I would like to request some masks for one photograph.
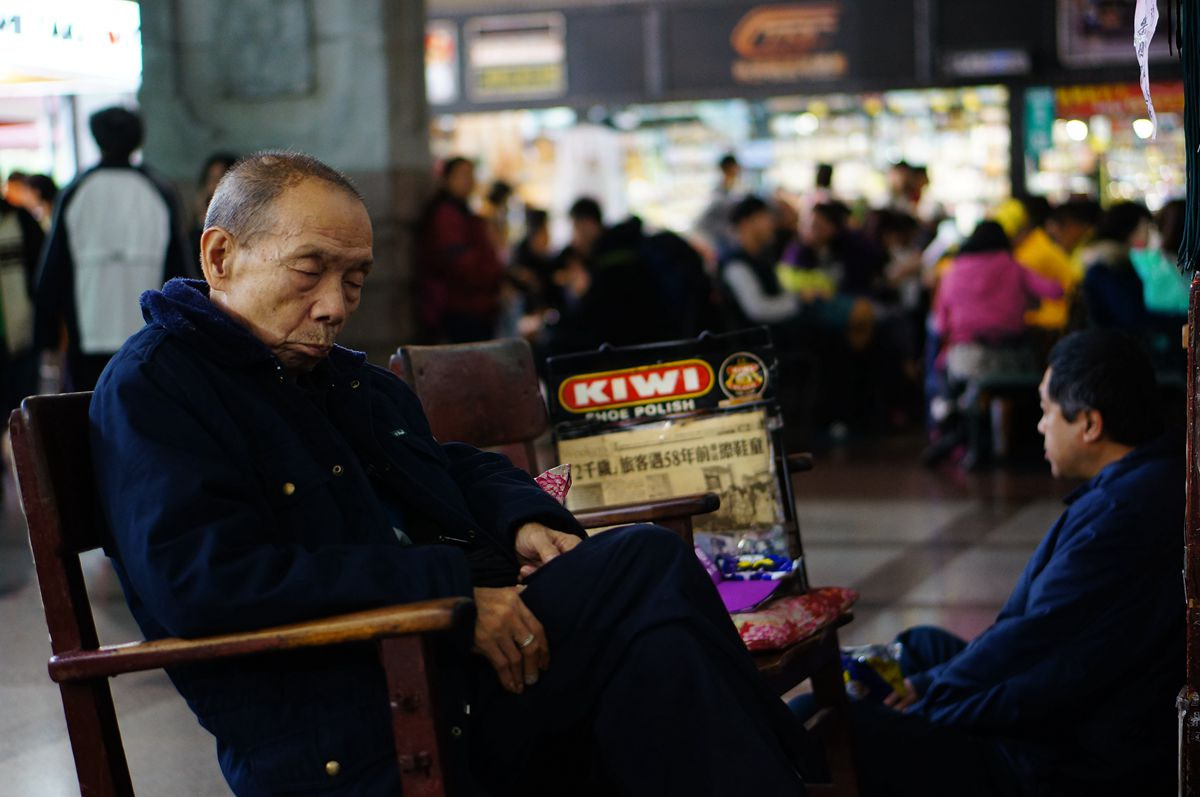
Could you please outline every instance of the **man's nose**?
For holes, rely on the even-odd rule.
[[[312,313],[314,320],[330,324],[341,324],[346,320],[347,312],[347,302],[340,283],[331,281],[328,285],[323,286],[312,309]]]

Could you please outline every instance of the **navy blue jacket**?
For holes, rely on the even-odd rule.
[[[434,440],[415,394],[388,371],[366,364],[363,355],[338,347],[312,374],[294,381],[265,346],[208,300],[205,283],[174,280],[141,298],[147,326],[122,347],[100,378],[90,409],[93,455],[112,557],[134,615],[147,638],[206,635],[255,628],[408,601],[471,594],[472,585],[515,583],[518,567],[512,541],[519,525],[531,521],[582,534],[575,519],[502,456]],[[330,786],[324,762],[339,760],[346,785],[378,768],[394,767],[382,673],[369,646],[176,669],[169,674],[202,723],[218,738],[222,766],[234,790],[246,796],[284,787]],[[407,546],[396,529],[418,544]]]
[[[1069,506],[1043,539],[994,624],[949,662],[911,679],[924,698],[914,709],[936,722],[1013,740],[1014,755],[1035,780],[1040,772],[1090,780],[1173,759],[1175,724],[1174,699],[1184,679],[1184,597],[1182,585],[1185,465],[1182,447],[1163,439],[1139,447],[1108,467],[1066,499]]]

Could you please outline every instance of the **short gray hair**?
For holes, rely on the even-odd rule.
[[[363,196],[346,175],[309,155],[290,151],[261,151],[239,160],[220,180],[206,213],[204,228],[221,227],[236,238],[245,239],[260,231],[265,223],[264,214],[270,205],[285,189],[296,185],[307,179],[318,179],[337,187],[362,202]]]

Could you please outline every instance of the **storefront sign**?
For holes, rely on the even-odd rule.
[[[836,44],[841,23],[842,4],[835,2],[759,6],[753,8],[741,18],[732,32],[730,42],[738,57],[732,64],[732,75],[736,82],[749,84],[792,82],[803,79],[825,79],[843,77],[847,70],[847,56]]]
[[[1101,84],[1058,88],[1054,91],[1057,118],[1068,119],[1085,119],[1094,115],[1103,115],[1121,118],[1146,116],[1147,110],[1140,86],[1135,83],[1123,84]],[[1182,81],[1152,82],[1150,87],[1159,113],[1182,113],[1184,101]]]
[[[551,417],[561,438],[597,432],[656,419],[774,399],[776,362],[769,334],[762,328],[686,341],[598,351],[552,358],[548,363],[548,378],[551,391]]]
[[[139,3],[121,0],[0,0],[0,73],[17,79],[46,80],[99,79],[112,81],[116,90],[134,90],[140,84],[141,72],[140,12]]]
[[[554,98],[567,93],[567,78],[564,16],[558,13],[471,18],[465,23],[464,34],[467,62],[467,93],[472,101]]]
[[[1029,52],[1021,49],[992,49],[988,50],[970,50],[950,52],[943,56],[941,64],[943,73],[949,76],[963,78],[972,78],[1027,75],[1032,72],[1032,60]]]
[[[425,41],[425,76],[427,100],[431,105],[441,105],[455,103],[459,98],[458,29],[453,22],[445,20],[431,20],[426,24]]]
[[[1058,49],[1059,59],[1066,65],[1072,67],[1086,67],[1109,64],[1135,64],[1134,40],[1136,7],[1138,0],[1057,0]],[[1168,36],[1159,36],[1148,46],[1146,54],[1149,59],[1169,58]]]
[[[1056,108],[1054,91],[1048,87],[1035,87],[1027,90],[1025,94],[1025,148],[1027,155],[1036,162],[1042,153],[1052,148],[1053,144],[1052,134]]]

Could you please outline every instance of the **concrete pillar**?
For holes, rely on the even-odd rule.
[[[363,192],[374,223],[376,262],[360,309],[343,334],[342,343],[365,350],[378,364],[411,334],[411,230],[428,186],[429,156],[423,56],[424,0],[142,0],[143,78],[140,101],[147,125],[146,162],[181,186],[181,195],[190,198],[201,163],[212,151],[225,150],[243,153],[270,148],[288,148],[307,152],[346,172]]]

